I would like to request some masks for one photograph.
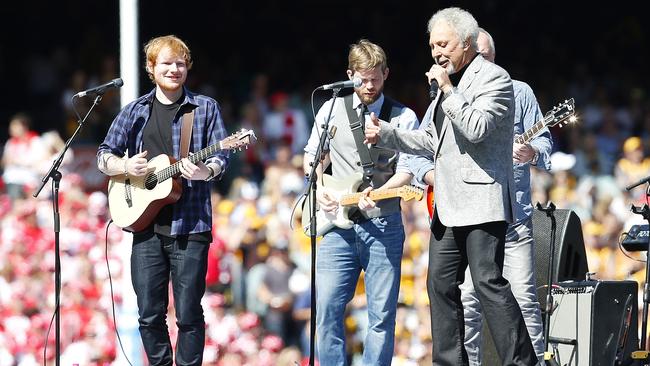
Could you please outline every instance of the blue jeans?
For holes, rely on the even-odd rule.
[[[207,256],[209,243],[168,238],[153,234],[145,235],[134,235],[131,262],[132,283],[137,297],[140,334],[150,365],[172,365],[172,348],[166,322],[167,309],[169,301],[168,286],[171,277],[178,331],[176,350],[176,365],[201,365],[205,340],[205,324],[201,300],[206,288]]]
[[[538,359],[543,363],[544,346],[543,335],[543,325],[539,302],[537,300],[535,281],[535,272],[534,242],[532,234],[532,217],[514,225],[509,225],[506,235],[505,252],[503,270],[503,277],[507,279],[511,286],[512,292],[519,305]],[[465,323],[465,348],[468,354],[470,366],[480,366],[482,357],[480,348],[482,341],[481,335],[482,321],[482,309],[472,282],[471,274],[468,267],[465,276],[465,281],[461,286]]]
[[[363,365],[390,365],[393,356],[395,320],[400,281],[402,252],[405,235],[400,212],[386,216],[364,221],[347,230],[335,228],[325,235],[317,250],[316,277],[316,304],[317,346],[320,364],[330,366],[346,365],[346,351],[344,325],[344,313],[347,304],[353,297],[361,269],[365,272],[365,289],[367,298],[368,320],[368,328],[364,342]]]

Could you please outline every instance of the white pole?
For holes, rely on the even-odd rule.
[[[138,97],[139,89],[139,74],[141,61],[140,58],[140,53],[138,25],[138,0],[120,0],[119,4],[120,10],[120,64],[121,76],[124,82],[124,86],[120,89],[121,95],[121,106],[124,106]]]
[[[122,108],[139,96],[139,76],[141,60],[140,53],[138,23],[138,0],[120,0],[119,4],[120,16],[120,72],[125,85],[120,90]],[[119,246],[121,252],[122,272],[122,283],[121,283],[123,299],[122,307],[117,310],[117,325],[126,355],[133,366],[142,366],[144,358],[138,329],[137,310],[137,303],[131,283],[130,268],[130,254],[131,240],[131,235],[125,233],[123,242]],[[113,365],[125,365],[124,355],[118,345],[117,359]]]

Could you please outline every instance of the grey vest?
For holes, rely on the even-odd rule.
[[[358,173],[363,174],[357,146],[354,139],[344,102],[344,98],[337,98],[334,109],[333,116],[329,127],[336,126],[336,133],[329,141],[329,153],[332,164],[332,177],[338,180],[343,179]],[[372,146],[369,151],[374,165],[371,185],[376,188],[381,187],[390,177],[394,175],[399,153],[392,150],[384,149]],[[376,201],[376,208],[361,212],[362,216],[370,218],[384,216],[400,211],[400,197]],[[386,122],[397,128],[399,127],[398,118],[404,106],[396,101],[391,100],[392,107],[388,115]],[[389,98],[384,95],[384,103]],[[359,114],[355,109],[353,115]]]

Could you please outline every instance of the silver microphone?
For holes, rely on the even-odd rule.
[[[340,89],[347,88],[352,88],[350,87],[356,88],[360,87],[362,85],[362,81],[360,78],[356,77],[351,80],[340,81],[338,82],[323,85],[318,88],[320,90]]]
[[[116,78],[107,83],[98,86],[93,88],[82,91],[74,95],[74,97],[83,97],[89,94],[95,94],[100,95],[104,93],[107,89],[112,88],[118,88],[124,85],[122,78]]]

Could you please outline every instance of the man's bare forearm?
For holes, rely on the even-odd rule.
[[[101,172],[109,176],[114,176],[120,174],[125,174],[127,170],[126,165],[128,157],[121,158],[113,154],[109,153],[105,153],[100,155],[97,162],[98,168]]]

